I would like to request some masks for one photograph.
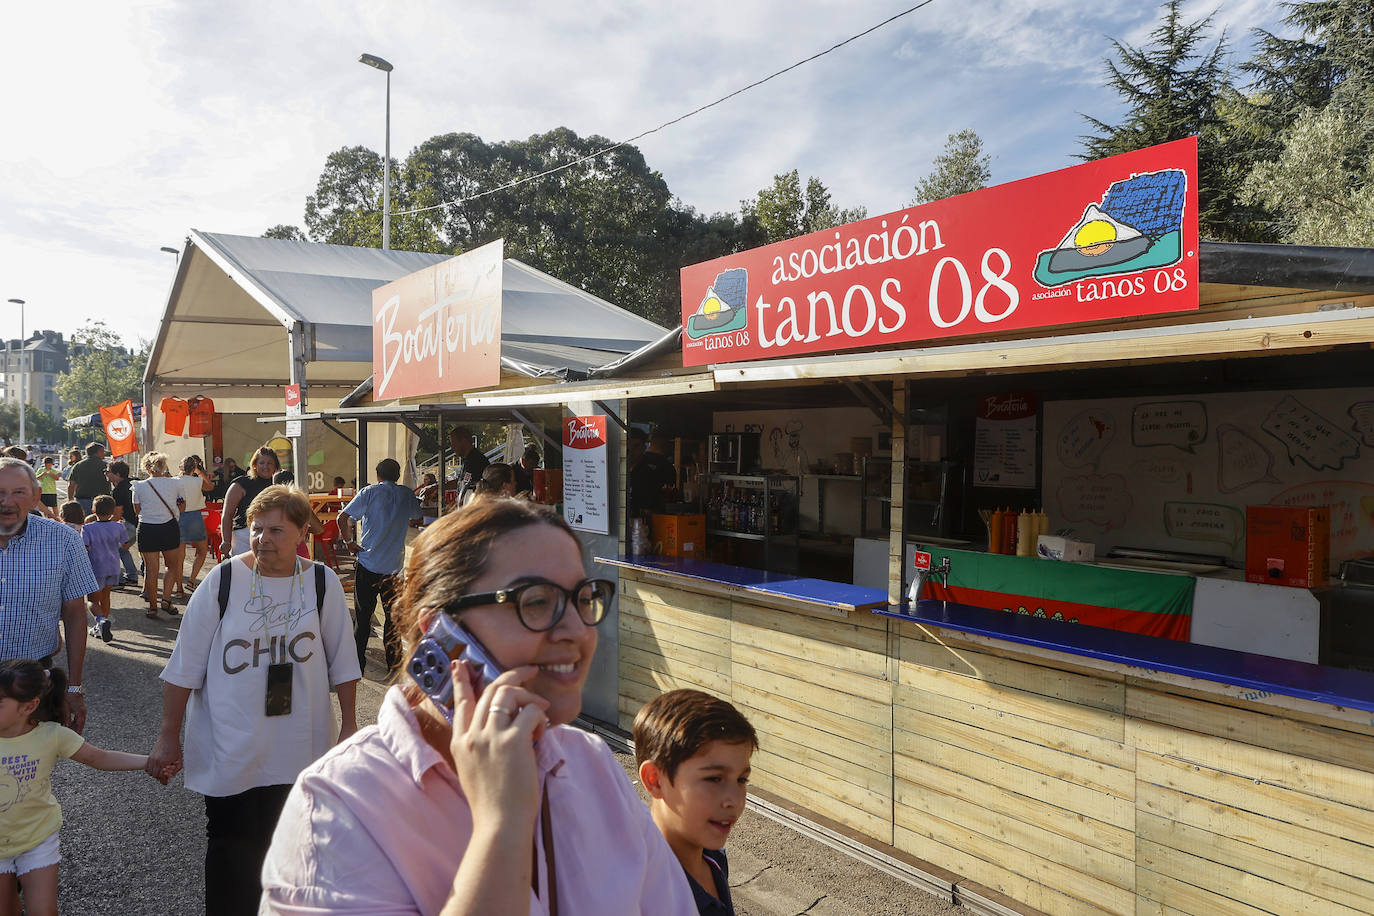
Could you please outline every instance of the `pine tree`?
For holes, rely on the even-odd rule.
[[[1223,32],[1209,49],[1205,47],[1211,31],[1212,17],[1185,23],[1181,13],[1182,0],[1171,0],[1163,5],[1164,14],[1145,45],[1137,48],[1112,40],[1118,60],[1106,59],[1107,84],[1121,96],[1128,106],[1122,121],[1116,125],[1085,115],[1095,133],[1082,137],[1085,159],[1101,158],[1196,135],[1199,139],[1199,224],[1203,236],[1233,240],[1264,240],[1267,231],[1259,213],[1246,208],[1239,199],[1239,188],[1250,168],[1251,160],[1237,154],[1231,125],[1222,112],[1231,84],[1227,64],[1227,39]]]

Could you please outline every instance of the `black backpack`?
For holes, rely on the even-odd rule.
[[[221,621],[226,613],[230,594],[232,562],[221,563],[218,591],[219,617]],[[318,562],[311,562],[314,567],[317,613],[322,614],[325,597],[326,578],[324,565]]]

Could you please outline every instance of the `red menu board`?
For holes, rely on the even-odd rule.
[[[1189,138],[871,218],[682,269],[683,364],[698,365],[822,353],[1198,308],[1197,142]]]

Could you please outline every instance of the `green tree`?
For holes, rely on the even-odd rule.
[[[1263,214],[1247,208],[1240,199],[1240,188],[1254,161],[1250,151],[1237,143],[1233,123],[1224,112],[1225,101],[1233,90],[1227,65],[1227,42],[1224,33],[1208,46],[1212,17],[1185,23],[1180,10],[1182,0],[1167,0],[1161,20],[1142,47],[1134,47],[1112,40],[1117,60],[1105,59],[1107,83],[1127,105],[1121,122],[1113,124],[1085,115],[1095,132],[1082,138],[1085,159],[1097,159],[1196,135],[1199,139],[1199,221],[1202,234],[1213,238],[1235,240],[1265,240],[1271,237]]]
[[[401,167],[393,166],[392,248],[457,254],[502,237],[509,255],[631,311],[672,327],[679,321],[678,270],[686,264],[738,250],[743,236],[738,221],[727,215],[704,217],[674,199],[661,175],[649,167],[636,146],[615,147],[605,137],[581,137],[564,127],[520,141],[489,143],[470,133],[451,133],[430,138],[414,150]],[[314,194],[307,199],[305,220],[312,241],[374,246],[380,243],[381,157],[363,147],[341,149],[329,156]]]
[[[1282,37],[1257,29],[1257,53],[1240,68],[1253,78],[1245,94],[1234,106],[1236,125],[1261,153],[1243,185],[1244,199],[1271,211],[1273,230],[1284,242],[1314,244],[1370,244],[1369,211],[1374,181],[1374,5],[1367,0],[1311,0],[1287,5],[1286,23],[1298,33],[1296,38]]]
[[[25,435],[31,442],[37,439],[42,439],[48,443],[64,441],[68,438],[67,430],[61,421],[52,417],[48,412],[30,401],[26,406],[25,419]]]
[[[299,241],[308,241],[305,233],[297,226],[286,224],[278,224],[264,231],[262,235],[263,238],[268,238]]]
[[[95,413],[100,406],[110,406],[126,399],[141,400],[143,372],[148,359],[149,345],[143,341],[133,354],[123,348],[120,339],[103,321],[93,320],[86,323],[72,335],[69,370],[57,379],[55,387],[59,397],[68,404],[67,415],[73,417]]]
[[[830,192],[817,177],[809,177],[803,191],[798,169],[775,175],[772,184],[760,190],[752,200],[741,201],[742,230],[757,244],[767,244],[830,228],[865,218],[866,210],[862,207],[841,209],[832,204]]]
[[[913,206],[985,188],[991,177],[990,156],[984,152],[982,140],[973,129],[965,129],[948,135],[943,151],[934,159],[932,172],[916,183]]]
[[[1257,164],[1244,184],[1247,197],[1277,213],[1282,240],[1292,244],[1374,246],[1374,157],[1361,150],[1365,126],[1353,112],[1353,107],[1332,104],[1323,109],[1306,109],[1284,134],[1282,152],[1273,160]]]

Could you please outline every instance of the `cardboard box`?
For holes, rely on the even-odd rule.
[[[1093,543],[1073,540],[1058,536],[1040,535],[1037,540],[1036,555],[1042,558],[1060,561],[1083,562],[1092,562],[1095,557],[1095,547]]]
[[[1299,588],[1312,588],[1326,584],[1329,570],[1330,544],[1329,507],[1296,507],[1264,505],[1246,507],[1246,581]]]
[[[686,514],[678,515],[654,514],[651,521],[652,539],[652,553],[660,555],[697,559],[705,558],[705,516],[701,514]]]

